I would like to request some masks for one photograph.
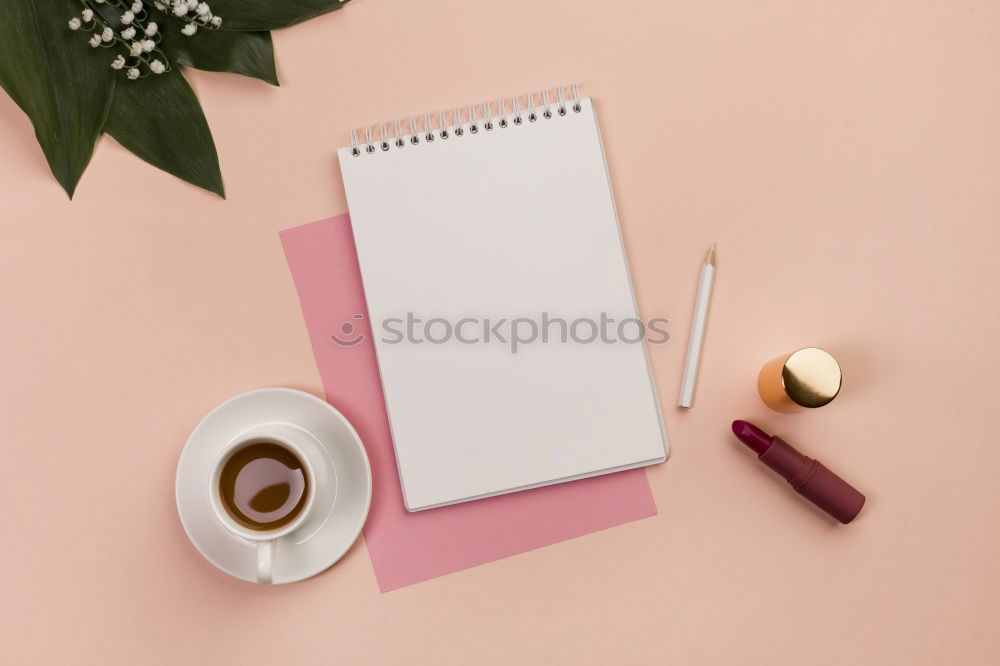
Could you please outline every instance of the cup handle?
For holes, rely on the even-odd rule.
[[[258,583],[265,584],[271,584],[273,581],[272,574],[274,554],[276,543],[276,539],[258,542],[257,552],[256,575]]]

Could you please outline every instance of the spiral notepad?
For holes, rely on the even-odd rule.
[[[631,286],[594,106],[573,86],[384,123],[352,133],[351,145],[338,150],[406,507],[415,511],[662,462],[669,448]],[[333,335],[335,344],[351,344],[338,330]]]

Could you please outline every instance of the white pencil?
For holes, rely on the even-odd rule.
[[[715,243],[711,243],[701,269],[693,319],[685,362],[678,405],[685,408],[690,408],[692,404],[705,332],[706,323],[714,278],[715,268]]]

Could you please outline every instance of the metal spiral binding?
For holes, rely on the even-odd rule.
[[[475,136],[480,130],[491,132],[495,129],[505,129],[522,125],[525,119],[531,123],[552,119],[554,115],[565,116],[571,109],[575,114],[582,111],[578,84],[572,84],[568,89],[561,87],[554,89],[555,99],[551,97],[552,89],[530,92],[526,94],[497,100],[495,106],[489,101],[466,107],[456,107],[448,111],[440,111],[383,123],[350,131],[351,153],[355,157],[404,148],[409,144],[415,146],[422,142],[431,143],[437,139],[446,140],[453,136],[457,138],[470,134]]]

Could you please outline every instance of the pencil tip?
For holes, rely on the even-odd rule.
[[[715,253],[716,243],[712,242],[710,245],[706,256],[705,263],[715,267]]]

